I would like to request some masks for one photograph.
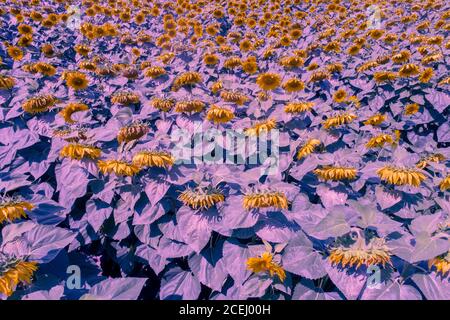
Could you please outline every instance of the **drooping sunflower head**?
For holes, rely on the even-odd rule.
[[[374,265],[382,265],[391,264],[391,253],[390,249],[386,244],[384,239],[375,237],[376,238],[372,238],[367,244],[364,238],[359,238],[353,243],[349,245],[339,245],[332,247],[329,251],[329,256],[328,258],[332,265],[340,265],[343,267],[351,267],[355,266],[357,269],[363,265],[367,267]]]
[[[311,154],[322,144],[320,140],[313,138],[308,140],[300,147],[300,148],[297,153],[297,159],[300,160],[306,157]]]
[[[386,144],[394,144],[395,140],[391,135],[387,134],[380,134],[378,135],[373,137],[366,143],[366,147],[369,148],[373,148],[382,147]]]
[[[0,224],[6,221],[11,222],[17,219],[23,218],[27,217],[26,211],[31,211],[34,207],[32,203],[25,201],[19,198],[6,198],[0,201]]]
[[[154,108],[164,112],[167,112],[171,110],[175,105],[176,101],[173,99],[167,98],[169,99],[161,98],[154,98],[151,102],[151,103]]]
[[[119,143],[127,143],[133,140],[136,140],[142,137],[149,132],[149,127],[141,122],[137,122],[123,127],[119,130],[118,136],[117,134],[117,139]]]
[[[122,91],[115,93],[111,98],[111,102],[114,104],[118,104],[128,106],[126,105],[137,104],[141,101],[140,100],[139,95],[133,92],[127,91]]]
[[[28,262],[20,259],[14,258],[0,257],[0,292],[7,296],[11,296],[15,290],[18,284],[23,283],[28,284],[30,283],[34,273],[37,269],[37,262]]]
[[[446,160],[445,156],[439,153],[434,153],[436,154],[431,154],[421,159],[416,165],[417,168],[422,169],[423,169],[431,162],[440,163],[438,162],[444,161]]]
[[[176,77],[173,83],[173,90],[176,91],[182,87],[187,86],[193,86],[202,82],[202,77],[200,73],[191,71],[189,71],[181,74]]]
[[[447,175],[439,184],[440,189],[441,191],[445,191],[450,189],[450,175]]]
[[[15,79],[12,77],[8,76],[0,75],[0,90],[7,90],[13,88],[15,84]]]
[[[273,208],[281,210],[282,209],[288,209],[289,204],[288,200],[286,196],[283,192],[269,189],[254,189],[247,192],[246,193],[243,198],[243,206],[245,210],[249,210],[263,208]]]
[[[275,119],[269,119],[267,120],[261,121],[256,123],[256,124],[251,127],[244,130],[244,133],[249,136],[258,136],[262,133],[264,132],[268,132],[276,127],[277,124]]]
[[[288,79],[283,85],[283,88],[285,91],[290,93],[300,91],[304,89],[305,87],[304,82],[297,78],[290,78],[292,79]]]
[[[295,114],[296,113],[303,113],[309,111],[313,108],[314,104],[313,102],[308,102],[302,101],[304,102],[291,102],[286,105],[284,111],[287,113]]]
[[[447,253],[437,257],[428,261],[428,265],[429,269],[435,268],[437,273],[439,273],[444,277],[448,275],[450,271],[450,252],[447,252]]]
[[[145,76],[151,78],[155,79],[161,76],[166,74],[166,70],[162,67],[158,66],[151,66],[145,69]]]
[[[286,69],[294,69],[303,66],[304,62],[304,61],[301,57],[297,56],[285,56],[287,57],[282,57],[279,62],[281,66],[282,66]]]
[[[218,93],[219,91],[223,89],[224,86],[223,85],[222,81],[219,80],[215,82],[211,85],[211,92],[214,94]]]
[[[381,180],[394,185],[408,185],[417,187],[427,178],[424,174],[418,170],[414,168],[406,168],[389,165],[377,170],[377,173]]]
[[[34,66],[34,67],[37,71],[43,75],[48,76],[54,76],[56,73],[56,68],[52,65],[48,63],[44,62],[37,62]]]
[[[204,187],[199,186],[192,189],[188,188],[179,195],[178,199],[183,202],[183,204],[192,208],[193,209],[204,209],[206,210],[214,206],[219,203],[224,202],[225,198],[222,192],[218,189],[210,186]]]
[[[234,103],[238,105],[242,105],[249,101],[249,97],[243,93],[235,90],[225,90],[221,91],[220,96],[225,102],[230,102]]]
[[[400,77],[411,77],[419,74],[420,72],[420,68],[418,65],[411,63],[410,64],[406,64],[401,67],[398,73]]]
[[[327,129],[351,123],[358,117],[356,115],[352,113],[345,112],[329,118],[327,119],[322,123],[324,128]]]
[[[42,113],[48,111],[49,108],[55,105],[58,101],[58,100],[55,96],[51,95],[39,95],[37,96],[29,99],[23,103],[22,108],[25,112],[32,114]]]
[[[432,78],[434,73],[433,68],[427,68],[423,70],[423,71],[418,78],[420,82],[425,83],[426,83],[430,82],[431,78]]]
[[[87,78],[86,74],[76,71],[72,72],[69,72],[65,74],[66,85],[75,90],[82,90],[87,88],[89,84],[89,80]]]
[[[59,113],[64,119],[66,123],[71,124],[75,123],[75,121],[71,118],[72,114],[77,112],[90,110],[88,106],[82,103],[68,103]]]
[[[395,80],[397,77],[397,73],[389,71],[379,71],[374,73],[374,79],[377,83],[381,83]]]
[[[259,87],[263,90],[269,91],[270,90],[274,90],[280,86],[281,82],[281,78],[279,74],[275,73],[263,73],[258,76],[256,82]]]
[[[386,119],[386,115],[382,114],[377,114],[373,116],[372,116],[363,122],[365,124],[363,125],[368,125],[377,126],[383,123]]]
[[[113,173],[119,176],[133,176],[139,173],[140,169],[139,167],[135,165],[121,160],[112,159],[108,160],[99,160],[97,163],[99,170],[104,174],[109,174]]]
[[[60,156],[64,158],[70,158],[75,160],[90,159],[96,159],[100,157],[101,153],[101,149],[90,145],[75,143],[71,143],[66,145],[62,148],[60,152]]]
[[[175,104],[175,111],[179,113],[198,113],[202,111],[203,111],[206,106],[206,105],[203,101],[199,100],[187,100],[183,101],[180,101]]]
[[[318,168],[313,171],[313,173],[320,177],[321,179],[326,180],[338,181],[345,180],[352,180],[356,178],[357,174],[357,169],[353,167],[335,166],[323,166],[325,167]]]
[[[132,161],[133,164],[138,167],[152,167],[167,168],[173,165],[175,161],[173,157],[170,153],[164,151],[146,150],[141,150],[134,155]]]
[[[208,120],[213,122],[217,124],[218,123],[226,123],[230,121],[234,118],[234,112],[231,110],[225,107],[221,107],[217,105],[212,105],[208,111],[206,116]]]
[[[248,259],[246,263],[247,265],[247,269],[255,273],[261,273],[259,272],[269,273],[272,278],[276,274],[280,280],[283,281],[285,280],[286,276],[285,270],[277,263],[273,259],[273,255],[269,252],[263,252],[260,256],[256,257],[252,257]]]
[[[319,82],[329,78],[329,74],[327,72],[318,70],[320,71],[318,71],[314,72],[310,77],[309,82]]]

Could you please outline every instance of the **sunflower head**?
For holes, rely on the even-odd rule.
[[[220,94],[220,97],[226,102],[230,102],[234,103],[238,105],[242,105],[249,101],[249,97],[243,93],[236,90],[222,90]]]
[[[212,207],[218,203],[224,202],[225,198],[222,192],[218,189],[210,186],[206,187],[200,187],[200,186],[193,189],[188,188],[179,195],[178,199],[183,202],[183,204],[192,208],[193,209],[208,209]]]
[[[280,86],[281,82],[281,78],[279,74],[275,73],[263,73],[258,76],[256,82],[259,87],[263,90],[269,91],[270,90],[274,90]]]
[[[313,173],[320,177],[321,179],[326,180],[336,181],[347,180],[352,180],[356,178],[357,174],[357,169],[353,167],[333,166],[323,166],[325,167],[318,168],[313,171]]]
[[[259,136],[260,134],[264,132],[268,132],[273,129],[276,128],[276,120],[274,119],[270,119],[262,121],[256,123],[256,124],[251,127],[244,130],[244,133],[249,136]]]
[[[118,136],[117,134],[117,139],[119,143],[127,143],[133,140],[136,140],[142,137],[149,132],[149,127],[143,123],[137,122],[138,123],[133,123],[129,125],[122,127],[119,131]]]
[[[2,256],[0,259],[0,292],[9,297],[15,290],[18,284],[23,283],[28,284],[30,283],[34,273],[38,268],[36,262],[29,262],[19,259]]]
[[[128,91],[122,91],[115,93],[111,98],[111,102],[114,104],[118,104],[128,106],[128,105],[137,104],[141,101],[139,97],[136,93]]]
[[[428,265],[429,269],[435,268],[437,273],[439,273],[444,277],[448,275],[450,271],[450,252],[448,252],[444,254],[428,261]]]
[[[252,257],[248,259],[246,263],[247,265],[247,269],[255,273],[268,273],[272,276],[277,275],[280,280],[283,281],[285,280],[286,276],[285,270],[277,263],[273,259],[273,255],[269,252],[263,252],[260,256],[256,257]]]
[[[31,211],[35,206],[29,202],[23,200],[18,198],[6,198],[0,202],[0,224],[6,221],[10,222],[18,219],[27,217],[26,211]]]
[[[286,196],[283,192],[274,190],[267,189],[256,189],[248,192],[244,195],[243,200],[243,206],[245,210],[249,210],[263,208],[273,208],[281,210],[282,209],[288,209],[289,204],[288,200]]]
[[[297,154],[297,159],[300,160],[306,157],[314,152],[318,147],[322,145],[321,141],[317,139],[312,138],[312,139],[307,140],[301,147],[298,151]]]
[[[52,95],[39,95],[37,96],[29,99],[23,103],[22,107],[25,112],[32,114],[42,113],[48,111],[49,108],[55,105],[58,101],[58,99]]]
[[[151,102],[151,104],[154,108],[164,112],[168,112],[169,111],[175,106],[176,101],[173,99],[158,98],[154,98]]]
[[[90,110],[88,109],[90,108],[86,105],[81,103],[68,103],[59,113],[64,119],[66,123],[71,124],[75,123],[75,121],[71,118],[72,114],[77,112]]]
[[[0,90],[7,90],[13,88],[15,84],[15,79],[12,77],[8,76],[0,75]]]
[[[187,100],[185,101],[180,101],[175,104],[175,111],[179,113],[198,113],[204,110],[206,104],[200,100]]]
[[[99,160],[97,163],[99,170],[104,174],[109,174],[113,173],[119,176],[133,176],[139,173],[140,169],[139,167],[133,164],[131,164],[125,161],[112,159],[110,160],[104,160],[106,161]]]
[[[427,178],[424,174],[418,170],[414,168],[406,168],[388,165],[377,170],[377,174],[381,180],[394,185],[408,185],[417,187]]]
[[[234,112],[231,110],[227,108],[218,106],[219,105],[212,105],[208,111],[206,116],[208,120],[213,122],[217,124],[218,123],[226,123],[230,121],[234,118]]]
[[[133,156],[132,162],[135,166],[140,167],[152,167],[167,168],[173,165],[175,160],[171,154],[167,152],[163,151],[146,150],[142,150],[137,153]]]
[[[329,118],[324,121],[322,126],[326,129],[328,129],[351,123],[358,117],[352,113],[345,112]]]
[[[196,72],[189,71],[181,74],[176,77],[173,83],[173,90],[176,91],[182,87],[189,86],[193,86],[202,82],[202,77],[200,73]]]
[[[70,158],[75,160],[90,159],[96,159],[100,157],[101,153],[101,149],[90,145],[75,143],[70,143],[62,148],[60,152],[60,156],[64,158]]]
[[[287,92],[290,93],[300,91],[304,89],[305,87],[304,82],[297,78],[290,78],[292,79],[288,79],[283,85],[283,89]]]
[[[65,74],[65,79],[67,86],[77,91],[79,90],[83,90],[87,88],[89,84],[89,80],[87,78],[86,74],[76,71],[72,72],[69,72]]]

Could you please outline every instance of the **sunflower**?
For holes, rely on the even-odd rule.
[[[337,127],[346,124],[352,123],[357,117],[357,116],[352,113],[345,112],[332,117],[331,117],[327,119],[322,123],[324,128],[327,129],[334,127]]]
[[[168,112],[169,111],[174,107],[176,102],[174,99],[170,99],[154,98],[151,102],[151,104],[154,108],[164,112]]]
[[[272,254],[268,252],[264,252],[258,257],[252,257],[248,259],[246,263],[247,265],[247,269],[255,273],[261,273],[259,272],[269,273],[272,278],[276,274],[282,283],[286,279],[286,274],[284,270],[278,263],[274,262]]]
[[[47,111],[50,107],[54,106],[58,101],[58,99],[52,95],[39,95],[37,96],[29,99],[23,103],[22,108],[25,112],[32,114],[42,113]]]
[[[381,134],[371,138],[366,144],[366,147],[369,148],[373,148],[382,147],[386,144],[394,144],[394,139],[391,135],[387,134]]]
[[[380,64],[376,61],[369,61],[361,65],[357,68],[357,72],[360,73],[370,70],[378,66]]]
[[[287,69],[291,69],[298,68],[304,65],[304,61],[301,57],[295,56],[288,56],[280,59],[279,63],[285,68]]]
[[[92,145],[88,145],[76,143],[72,143],[63,147],[60,152],[60,156],[63,158],[70,158],[75,160],[90,159],[96,159],[100,157],[101,153],[101,149],[93,146]]]
[[[386,119],[386,115],[382,114],[375,114],[363,122],[365,124],[363,125],[368,125],[377,126],[383,123]]]
[[[17,45],[22,47],[26,47],[31,46],[31,45],[33,41],[33,36],[31,35],[25,35],[21,37],[20,37],[18,41],[17,40]]]
[[[405,115],[412,115],[418,112],[420,108],[420,107],[417,103],[413,103],[405,106],[405,112],[404,110]]]
[[[268,132],[273,129],[276,128],[276,120],[274,119],[270,119],[262,121],[256,123],[256,124],[251,127],[244,130],[244,133],[249,136],[259,136],[260,134],[264,132]]]
[[[342,63],[334,63],[327,66],[327,71],[330,73],[340,73],[342,72],[344,67]]]
[[[23,56],[24,56],[23,51],[18,47],[14,46],[10,46],[7,48],[7,52],[8,54],[13,60],[18,61],[22,60]]]
[[[316,139],[313,138],[306,141],[302,146],[297,153],[297,159],[300,160],[308,156],[308,155],[313,153],[317,148],[319,146],[322,144],[320,140]]]
[[[343,180],[352,180],[356,178],[357,173],[357,169],[352,167],[332,166],[326,166],[324,167],[316,169],[312,172],[321,178],[321,179],[326,180],[338,181]]]
[[[243,206],[245,210],[248,210],[262,208],[267,208],[272,207],[278,209],[288,209],[288,200],[285,194],[279,191],[265,190],[253,190],[253,191],[246,193],[243,198]]]
[[[426,179],[426,176],[421,172],[413,168],[405,168],[393,166],[389,165],[391,166],[386,166],[377,170],[377,173],[381,180],[394,185],[408,185],[412,186],[419,187],[422,182]]]
[[[92,49],[88,46],[83,44],[79,44],[75,46],[74,49],[77,53],[83,56],[87,56],[91,50]]]
[[[145,76],[148,77],[155,79],[161,76],[166,74],[166,70],[162,67],[156,66],[152,66],[154,67],[148,67],[145,71]]]
[[[137,104],[141,101],[139,97],[136,93],[128,91],[120,91],[116,93],[111,97],[111,102],[114,104],[118,104],[127,106],[133,104]]]
[[[438,163],[446,160],[445,156],[439,153],[435,153],[437,154],[431,154],[420,160],[416,165],[416,167],[420,169],[424,169],[430,162]]]
[[[31,211],[34,207],[34,205],[26,201],[19,200],[15,199],[10,199],[12,200],[7,200],[0,203],[0,224],[6,221],[12,222],[14,220],[27,217],[26,211]]]
[[[242,62],[242,68],[245,73],[250,74],[255,74],[258,70],[258,65],[256,59],[253,57],[251,57]]]
[[[50,44],[43,44],[41,47],[41,51],[47,58],[51,58],[52,57],[56,54],[52,45]]]
[[[445,191],[449,189],[450,189],[450,175],[448,175],[439,183],[439,187],[441,191]]]
[[[87,78],[85,74],[77,71],[73,71],[75,72],[68,72],[65,76],[66,85],[73,89],[77,91],[82,90],[87,88],[89,84],[89,80]]]
[[[230,121],[234,118],[234,112],[231,110],[227,108],[218,106],[219,105],[212,105],[208,111],[206,116],[208,120],[213,122],[217,124],[220,123],[226,123]]]
[[[410,64],[403,65],[398,72],[399,76],[402,77],[409,77],[414,76],[419,74],[420,70],[419,66],[415,65],[417,64],[410,63]]]
[[[323,71],[317,71],[313,73],[312,74],[310,77],[309,82],[319,82],[329,78],[329,74],[327,72]]]
[[[236,56],[232,56],[234,57],[230,57],[224,61],[223,67],[227,69],[233,69],[238,67],[242,65],[242,62],[240,58]]]
[[[286,105],[284,111],[287,113],[303,113],[312,110],[314,103],[312,102],[291,102]]]
[[[99,160],[97,163],[99,170],[104,174],[109,174],[113,173],[119,176],[133,176],[139,173],[140,169],[139,167],[133,164],[123,161],[119,160],[111,159],[109,160],[104,160],[106,161]]]
[[[305,87],[304,83],[299,79],[297,78],[290,78],[292,79],[288,79],[282,86],[285,91],[290,93],[300,91],[304,89]]]
[[[427,83],[430,82],[430,81],[433,76],[433,68],[425,68],[427,69],[423,70],[418,79],[419,79],[419,81],[423,83]]]
[[[385,71],[374,72],[374,79],[377,83],[381,83],[395,80],[397,78],[397,74],[395,72]]]
[[[280,86],[281,82],[281,78],[279,74],[275,73],[263,73],[258,76],[256,82],[259,87],[263,90],[269,91],[270,90],[274,90],[278,88]]]
[[[183,101],[180,101],[175,104],[175,112],[182,113],[197,113],[201,112],[205,108],[206,104],[200,100],[187,100]]]
[[[339,245],[330,249],[328,260],[333,264],[331,265],[342,265],[342,267],[351,267],[355,266],[357,269],[363,265],[367,267],[374,265],[382,265],[391,264],[391,252],[389,247],[385,244],[385,240],[381,238],[374,238],[367,244],[363,241],[357,241],[349,246]]]
[[[203,55],[203,59],[204,63],[209,66],[213,66],[217,64],[219,61],[219,59],[217,55],[211,53]]]
[[[224,202],[225,198],[222,192],[218,189],[210,186],[206,187],[200,187],[200,186],[193,189],[189,188],[184,191],[179,195],[178,199],[183,202],[183,204],[192,208],[193,209],[204,209],[206,210],[214,206],[219,203]]]
[[[226,102],[230,102],[235,103],[238,105],[242,105],[249,101],[249,97],[242,93],[237,91],[225,90],[223,90],[220,95],[222,99]]]
[[[37,269],[37,262],[28,262],[16,259],[12,259],[8,261],[0,261],[0,292],[7,296],[13,295],[12,294],[19,283],[24,283],[29,284],[34,273]]]
[[[13,88],[15,84],[15,79],[12,77],[8,76],[0,75],[0,90],[5,90]]]
[[[152,167],[167,168],[173,165],[175,160],[170,153],[162,151],[143,150],[136,153],[133,157],[132,162],[135,166],[140,167]]]
[[[333,100],[337,103],[342,103],[346,100],[347,96],[347,94],[345,90],[344,89],[340,89],[336,91],[333,96]]]
[[[202,82],[202,77],[200,73],[196,72],[189,71],[181,74],[176,77],[173,83],[173,90],[176,91],[182,87],[185,86],[193,86]]]
[[[64,109],[59,112],[59,116],[60,114],[64,119],[66,123],[71,124],[75,123],[75,122],[71,117],[72,114],[77,112],[89,110],[89,108],[87,105],[80,103],[68,103],[64,108]]]
[[[437,273],[439,273],[443,276],[446,276],[450,271],[450,252],[448,252],[444,254],[428,261],[428,265],[429,269],[435,268]]]
[[[392,56],[391,59],[394,63],[398,64],[402,64],[407,62],[410,60],[411,56],[411,55],[410,51],[406,50],[404,50],[399,53]]]
[[[117,139],[119,143],[127,143],[131,141],[136,140],[142,137],[149,132],[149,127],[143,124],[138,122],[139,123],[134,123],[121,128],[117,136]]]
[[[215,82],[211,85],[211,92],[214,94],[218,93],[221,89],[223,89],[224,86],[223,85],[222,81],[219,80]]]
[[[35,64],[34,67],[37,71],[43,75],[48,76],[50,77],[55,75],[56,73],[56,68],[52,65],[48,63],[43,62],[39,62]]]

